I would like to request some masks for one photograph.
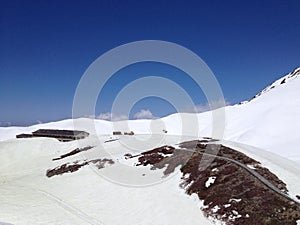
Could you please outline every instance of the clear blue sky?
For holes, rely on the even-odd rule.
[[[0,123],[9,122],[22,125],[36,123],[37,120],[50,121],[71,117],[73,96],[77,85],[86,68],[98,57],[105,52],[119,45],[134,41],[151,39],[170,41],[184,46],[195,52],[205,61],[215,74],[222,88],[226,100],[233,104],[251,97],[271,82],[300,65],[300,1],[279,1],[275,0],[265,1],[162,1],[115,1],[111,0],[89,1],[21,1],[7,0],[0,3]],[[145,99],[136,105],[133,112],[149,108],[155,116],[163,116],[174,112],[174,108],[164,101],[156,99]],[[140,76],[133,70],[129,72],[134,76],[124,79],[116,78],[111,80],[115,93],[108,93],[107,96],[114,96],[121,87],[132,79]],[[108,97],[106,102],[97,106],[97,113],[109,112],[112,99]],[[199,92],[194,91],[192,82],[186,81],[186,85],[197,104],[206,104],[194,96]],[[154,65],[156,71],[163,71],[168,78],[177,72],[171,68],[167,69]],[[175,82],[185,83],[182,77]]]

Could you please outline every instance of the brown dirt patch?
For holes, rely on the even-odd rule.
[[[72,163],[66,163],[57,167],[56,168],[47,170],[46,175],[46,176],[50,178],[50,177],[58,175],[62,175],[66,173],[72,173],[78,171],[80,168],[90,164],[94,164],[98,169],[100,169],[104,168],[106,164],[112,165],[115,162],[111,159],[109,159],[103,158],[105,159],[98,159],[87,161],[79,162],[81,161],[76,161]]]
[[[87,146],[83,148],[77,148],[68,153],[62,155],[57,158],[51,159],[54,161],[58,160],[74,155],[79,153],[85,151],[89,150],[93,148],[92,146]]]
[[[193,140],[195,141],[181,143],[179,147],[183,149],[171,149],[165,146],[141,153],[140,155],[130,157],[138,157],[139,166],[152,164],[152,169],[164,169],[164,174],[167,175],[173,172],[178,165],[182,173],[182,182],[180,186],[185,189],[187,194],[197,194],[200,200],[204,200],[204,206],[202,209],[206,216],[214,218],[232,225],[243,224],[248,225],[265,224],[276,225],[291,224],[296,225],[296,221],[300,218],[300,209],[296,204],[268,188],[255,177],[246,170],[234,163],[224,159],[206,155],[203,157],[205,153],[215,153],[215,147],[219,148],[217,155],[235,160],[246,165],[255,165],[255,171],[265,178],[271,183],[283,191],[287,191],[286,185],[274,174],[267,169],[261,166],[259,162],[236,150],[223,146],[216,146],[205,140],[203,141]],[[210,177],[215,177],[214,183],[208,186],[207,182]],[[195,149],[194,153],[186,149]],[[211,162],[206,165],[205,160]]]

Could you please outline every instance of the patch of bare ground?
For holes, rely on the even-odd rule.
[[[273,185],[280,190],[286,193],[288,191],[285,183],[278,178],[275,174],[271,173],[268,169],[261,166],[259,162],[255,160],[240,152],[228,147],[222,145],[210,144],[202,145],[204,144],[197,146],[197,150],[201,152],[210,153],[215,150],[212,149],[218,148],[217,156],[219,156],[234,160],[241,163],[245,165],[250,165],[254,167],[255,168],[255,172],[259,174],[267,180]]]
[[[193,148],[194,150],[199,152],[218,156],[227,158],[241,163],[245,165],[249,165],[254,167],[256,173],[260,174],[260,175],[266,179],[273,185],[277,188],[285,193],[288,191],[285,183],[280,180],[275,174],[271,173],[268,169],[261,166],[259,162],[255,160],[240,152],[228,147],[221,145],[213,144],[209,144],[210,141],[204,140],[193,140],[195,141],[190,141],[184,142],[179,145],[179,147],[189,149]]]
[[[104,168],[106,164],[112,165],[115,162],[111,159],[107,159],[105,158],[103,159],[94,159],[94,160],[79,162],[81,161],[76,161],[71,164],[72,163],[66,163],[57,167],[56,168],[47,170],[46,175],[47,177],[51,177],[57,175],[61,175],[67,173],[72,173],[79,170],[80,168],[90,164],[94,164],[98,169],[100,169]]]
[[[287,191],[286,185],[274,174],[267,169],[263,167],[255,160],[240,152],[222,145],[218,146],[209,143],[206,140],[202,141],[194,141],[181,143],[179,147],[183,149],[175,149],[170,146],[165,146],[141,153],[140,155],[127,157],[138,157],[139,165],[152,165],[152,169],[164,169],[164,174],[167,175],[174,172],[175,168],[179,166],[182,173],[182,182],[180,186],[185,189],[187,194],[197,194],[200,200],[204,202],[202,209],[206,216],[219,220],[231,225],[243,224],[248,225],[259,225],[263,224],[270,225],[296,225],[296,221],[300,219],[300,210],[298,205],[264,185],[259,179],[251,174],[244,168],[226,158],[239,162],[245,165],[254,165],[255,171],[266,179],[275,186],[283,191]],[[214,182],[208,184],[209,178],[215,177]],[[217,154],[214,148],[218,148]],[[193,148],[193,152],[188,150]]]
[[[92,146],[87,146],[83,148],[77,148],[68,153],[62,155],[57,158],[51,159],[54,161],[58,160],[74,155],[84,151],[86,151],[93,148]]]

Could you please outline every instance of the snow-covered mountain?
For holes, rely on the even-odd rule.
[[[294,161],[300,163],[300,153],[298,148],[300,137],[300,104],[300,98],[296,97],[300,95],[300,67],[274,82],[250,100],[236,105],[225,107],[226,125],[224,135],[224,139],[250,145],[267,150]],[[84,118],[75,120],[76,127],[93,133],[94,123],[97,134],[112,134],[113,130],[133,131],[137,134],[162,133],[162,130],[167,130],[170,135],[203,136],[212,137],[212,112],[205,112],[197,114],[181,113],[174,114],[158,120],[139,120],[112,122],[88,119]],[[0,128],[0,140],[14,139],[17,133],[31,132],[41,128],[72,129],[74,126],[74,121],[70,119],[68,120],[36,125],[29,127],[14,127]],[[195,127],[195,119],[199,124]]]
[[[249,101],[239,105],[226,107],[226,117],[227,121],[226,126],[225,139],[255,146],[269,151],[297,162],[300,163],[300,154],[299,150],[300,130],[299,123],[300,125],[300,99],[297,97],[300,93],[300,67],[278,80],[266,88]]]
[[[32,224],[99,224],[103,225],[132,224],[148,225],[153,224],[206,224],[221,223],[211,218],[207,218],[199,208],[204,207],[203,202],[194,195],[186,195],[183,189],[179,187],[182,177],[181,173],[177,167],[174,174],[166,178],[161,170],[150,170],[148,166],[131,168],[136,162],[136,158],[128,160],[123,157],[125,153],[136,154],[163,145],[167,145],[176,147],[178,143],[198,137],[212,137],[212,112],[206,112],[198,114],[178,113],[156,120],[138,120],[113,122],[83,118],[73,121],[72,119],[26,127],[10,127],[0,128],[0,222],[17,225]],[[251,100],[237,105],[225,107],[226,124],[222,144],[233,148],[257,160],[287,184],[288,193],[294,198],[300,193],[299,173],[300,153],[298,149],[300,142],[300,101],[298,97],[300,93],[300,67],[272,84],[257,95]],[[84,140],[63,143],[50,138],[16,139],[15,135],[21,133],[29,133],[41,128],[66,129],[73,129],[75,124],[76,129],[86,130],[92,134]],[[55,176],[46,177],[46,171],[57,169],[63,170],[67,168],[78,169],[75,167],[82,167],[75,173],[71,173]],[[79,149],[86,146],[94,147],[88,151],[57,160],[53,160],[75,149]],[[129,131],[134,130],[135,136],[121,136],[117,138],[111,135],[114,130]],[[100,170],[95,170],[87,165],[89,162]],[[195,127],[195,117],[199,125]],[[237,212],[235,219],[241,217]],[[115,163],[109,163],[111,158]]]
[[[247,101],[242,102],[239,104],[244,104],[249,102],[260,96],[265,93],[269,92],[270,90],[279,86],[287,83],[290,82],[294,79],[298,78],[300,75],[300,67],[298,68],[297,68],[293,71],[281,78],[277,80],[268,86],[264,89],[249,100]]]

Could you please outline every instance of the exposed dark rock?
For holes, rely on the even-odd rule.
[[[106,164],[112,165],[115,162],[111,159],[107,159],[105,158],[103,159],[98,159],[87,161],[81,161],[83,162],[76,161],[71,164],[69,163],[64,164],[57,167],[56,168],[47,170],[46,175],[47,177],[51,177],[57,175],[61,175],[67,173],[72,173],[79,170],[82,167],[92,163],[93,164],[99,169],[100,169],[104,168]]]
[[[86,151],[93,148],[92,146],[87,146],[83,148],[77,148],[68,153],[64,154],[57,158],[51,159],[54,161],[62,159],[76,154],[80,152]]]
[[[113,142],[118,140],[120,139],[110,139],[108,140],[107,140],[103,143]]]
[[[133,154],[127,153],[124,155],[125,159],[128,159],[134,157],[131,155]]]
[[[167,157],[165,156],[173,153],[175,148],[171,146],[161,146],[163,147],[156,148],[152,150],[141,153],[141,155],[138,159],[139,163],[138,165],[142,165],[147,166],[145,165],[151,164],[152,165],[157,164]]]
[[[180,186],[185,189],[187,194],[197,194],[199,198],[204,201],[204,206],[202,209],[206,215],[233,225],[240,224],[250,225],[259,224],[267,224],[274,225],[291,224],[295,225],[297,220],[300,219],[300,210],[298,205],[275,192],[266,186],[257,178],[249,173],[246,169],[226,159],[231,159],[246,165],[252,165],[257,173],[261,175],[276,187],[286,192],[287,191],[286,184],[279,179],[276,175],[272,173],[267,169],[261,166],[259,162],[236,150],[223,146],[219,146],[203,141],[193,140],[195,141],[185,142],[178,146],[184,149],[172,149],[172,154],[164,154],[162,153],[166,146],[141,153],[138,157],[139,165],[152,165],[152,169],[164,169],[164,174],[167,175],[174,172],[175,168],[179,166],[182,173],[182,182]],[[209,185],[206,183],[210,177],[215,177],[214,183]]]

